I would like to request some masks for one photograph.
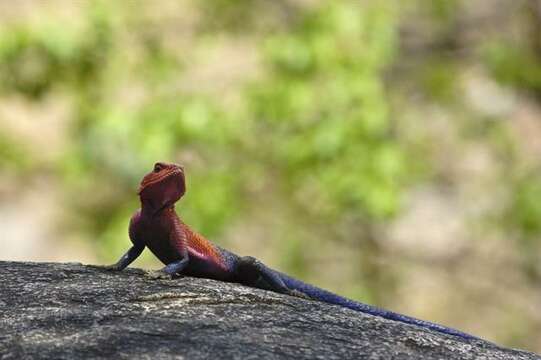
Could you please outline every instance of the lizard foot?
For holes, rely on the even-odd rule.
[[[151,279],[156,280],[158,279],[169,280],[173,279],[173,275],[172,275],[160,270],[152,270],[148,271],[145,271],[145,276],[146,276]]]

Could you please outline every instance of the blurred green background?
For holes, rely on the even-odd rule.
[[[187,174],[188,192],[176,209],[187,223],[213,241],[243,255],[253,255],[276,268],[349,297],[458,328],[499,343],[541,352],[541,85],[541,0],[322,1],[310,0],[124,1],[0,1],[0,259],[112,263],[129,247],[126,224],[139,203],[135,193],[140,179],[157,160],[184,164]],[[159,267],[158,262],[146,252],[134,266]]]

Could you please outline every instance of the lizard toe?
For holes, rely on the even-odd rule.
[[[170,280],[174,277],[172,275],[160,270],[150,270],[152,271],[147,271],[145,272],[145,276],[153,280],[159,280],[157,279],[166,280]]]

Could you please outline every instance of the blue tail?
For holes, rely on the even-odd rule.
[[[305,283],[289,276],[285,274],[279,273],[285,285],[290,289],[294,289],[303,293],[316,300],[331,304],[337,305],[357,311],[404,323],[415,325],[442,333],[457,336],[466,339],[471,339],[480,340],[478,338],[451,328],[444,327],[444,326],[410,317],[373,306],[353,301],[330,292]]]

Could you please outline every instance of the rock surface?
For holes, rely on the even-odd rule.
[[[76,264],[0,262],[0,359],[42,358],[47,359],[109,358],[176,358],[181,359],[218,358],[258,359],[266,358],[329,359],[541,359],[537,354],[502,348],[484,341],[471,342],[330,305],[232,284],[203,279],[183,278],[172,280],[151,280],[141,270],[132,269],[116,273]]]

